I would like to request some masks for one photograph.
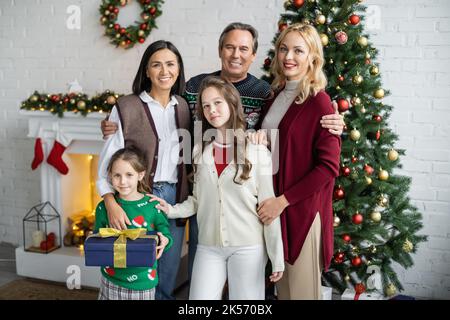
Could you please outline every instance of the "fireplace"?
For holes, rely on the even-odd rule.
[[[58,134],[62,132],[71,142],[62,156],[69,169],[68,175],[62,175],[44,160],[39,167],[41,184],[41,202],[50,201],[61,215],[62,233],[63,237],[73,225],[69,225],[69,219],[81,214],[92,217],[97,203],[101,200],[96,191],[95,182],[97,176],[98,156],[104,143],[100,129],[100,123],[105,114],[91,113],[85,117],[67,112],[61,119],[47,111],[20,111],[21,115],[28,118],[28,137],[32,139],[40,137],[43,143],[44,157],[47,157]],[[25,251],[23,246],[16,249],[16,266],[18,275],[35,278],[61,282],[66,282],[74,273],[79,271],[81,286],[99,287],[100,281],[100,269],[95,267],[85,267],[83,246],[67,246],[62,244],[61,248],[46,254]],[[182,257],[177,282],[177,287],[187,282],[187,245],[185,240],[182,252]]]
[[[69,218],[76,220],[82,215],[86,216],[88,220],[92,221],[96,204],[101,200],[96,191],[95,182],[97,175],[98,154],[100,153],[103,143],[100,127],[100,121],[104,118],[103,114],[96,113],[89,114],[85,117],[75,114],[66,113],[62,119],[46,111],[20,111],[21,115],[29,119],[28,137],[34,139],[40,137],[42,141],[45,159],[47,157],[58,134],[63,133],[71,142],[62,156],[69,169],[68,175],[62,175],[44,160],[39,167],[41,184],[41,202],[50,201],[61,216],[62,237],[73,227],[74,234],[81,236],[80,229],[69,224]],[[69,246],[62,244],[61,248],[50,253],[44,254],[24,251],[23,247],[16,248],[16,265],[18,275],[61,282],[65,282],[73,274],[73,270],[79,270],[81,285],[93,287],[98,287],[100,276],[99,268],[85,267],[83,247],[74,245]]]

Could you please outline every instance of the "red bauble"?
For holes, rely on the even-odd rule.
[[[296,8],[301,8],[299,7],[303,6],[304,2],[304,0],[293,0],[293,3]]]
[[[357,256],[357,257],[352,258],[351,262],[353,266],[357,267],[358,266],[362,263],[362,262],[361,258]]]
[[[364,167],[364,171],[369,175],[371,175],[374,171],[374,169],[370,166],[367,164],[365,164]]]
[[[115,25],[114,23],[114,28],[117,32],[120,28],[120,25],[116,23]]]
[[[113,11],[114,10],[114,6],[110,5],[109,5],[108,9],[109,11]]]
[[[346,33],[344,31],[340,31],[335,34],[335,39],[337,40],[338,44],[342,45],[346,43],[348,41],[348,37]]]
[[[362,223],[363,221],[363,216],[359,213],[357,213],[352,216],[352,221],[353,223],[358,225]]]
[[[60,99],[59,95],[53,95],[52,94],[51,99],[53,102],[58,102]]]
[[[145,30],[147,28],[147,24],[143,23],[140,25],[140,29],[143,30]]]
[[[360,17],[358,15],[352,14],[349,18],[349,23],[353,25],[357,25],[360,21]]]
[[[346,99],[340,98],[339,100],[338,98],[337,105],[338,103],[338,108],[339,112],[344,112],[348,110],[349,108],[349,103]]]
[[[151,7],[149,10],[149,12],[152,16],[153,15],[156,13],[157,9],[155,7]]]
[[[338,76],[338,81],[342,82],[343,80],[344,82],[344,77],[341,75]]]
[[[279,26],[279,31],[281,32],[287,28],[288,27],[287,23],[283,22],[284,23],[280,23]]]
[[[119,9],[118,8],[114,8],[113,11],[116,15],[117,14],[119,13]]]
[[[358,162],[358,158],[354,156],[352,156],[351,161],[353,163],[354,163]]]
[[[344,189],[340,186],[336,187],[335,187],[333,195],[334,195],[334,199],[336,200],[340,200],[344,199],[345,195]]]
[[[334,259],[335,263],[339,264],[343,263],[345,256],[346,255],[342,252],[338,252],[334,255]]]
[[[143,43],[145,42],[145,39],[140,37],[138,40],[138,42],[142,44]]]
[[[371,60],[370,59],[366,59],[365,62],[365,64],[368,64],[366,65],[371,64]]]
[[[47,239],[48,241],[52,241],[54,242],[56,238],[56,236],[54,232],[52,232],[47,235]]]
[[[120,30],[120,34],[125,34],[126,33],[126,29],[125,28],[121,28]]]
[[[380,130],[377,130],[375,137],[376,137],[376,140],[379,140],[381,136],[381,134]]]
[[[351,238],[348,234],[344,234],[342,237],[343,240],[348,243],[349,242],[351,241]]]
[[[346,167],[342,167],[341,170],[343,176],[347,177],[351,174],[351,170],[350,168],[345,166]]]
[[[379,115],[374,115],[373,118],[373,120],[379,123],[382,121],[382,117]]]
[[[365,286],[363,285],[365,284],[359,283],[357,284],[356,284],[354,288],[355,288],[355,293],[360,294],[364,293],[366,290]]]
[[[53,247],[54,245],[54,241],[49,241],[44,240],[42,241],[41,241],[40,245],[40,249],[46,251]]]
[[[126,40],[126,44],[128,45],[131,44],[131,40],[127,39],[129,40]]]

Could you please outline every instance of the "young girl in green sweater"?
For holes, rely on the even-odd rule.
[[[159,238],[159,243],[156,249],[156,258],[159,259],[164,251],[170,248],[173,241],[169,231],[169,225],[166,215],[159,210],[155,208],[156,202],[149,203],[149,197],[144,194],[150,191],[145,181],[146,163],[144,156],[138,148],[127,147],[117,151],[112,157],[107,170],[110,182],[116,192],[116,200],[124,210],[132,224],[128,229],[145,228],[149,231],[157,231]],[[99,300],[155,300],[155,288],[158,283],[157,266],[157,260],[152,267],[138,267],[116,268],[109,266],[100,268],[102,276],[99,296]],[[109,227],[109,222],[104,200],[97,205],[95,228],[96,232],[101,228]]]

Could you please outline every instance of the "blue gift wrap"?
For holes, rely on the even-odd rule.
[[[84,243],[85,261],[85,266],[114,266],[114,242],[119,238],[115,237],[107,237],[103,238],[98,236],[89,236]],[[126,267],[152,267],[156,260],[156,252],[157,240],[154,238],[138,238],[134,240],[127,239],[126,246]],[[147,235],[151,235],[156,236],[156,232],[147,232]]]

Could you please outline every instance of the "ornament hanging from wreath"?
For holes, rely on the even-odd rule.
[[[164,1],[160,0],[137,0],[142,9],[139,20],[135,21],[135,24],[127,26],[122,26],[116,22],[117,20],[119,12],[119,6],[123,7],[127,5],[130,0],[102,0],[102,3],[99,9],[101,15],[100,23],[106,27],[105,34],[107,36],[111,39],[110,43],[114,44],[117,48],[119,46],[126,49],[132,48],[137,43],[144,43],[146,38],[150,33],[153,28],[157,28],[155,21],[157,17],[162,15],[161,6]]]

